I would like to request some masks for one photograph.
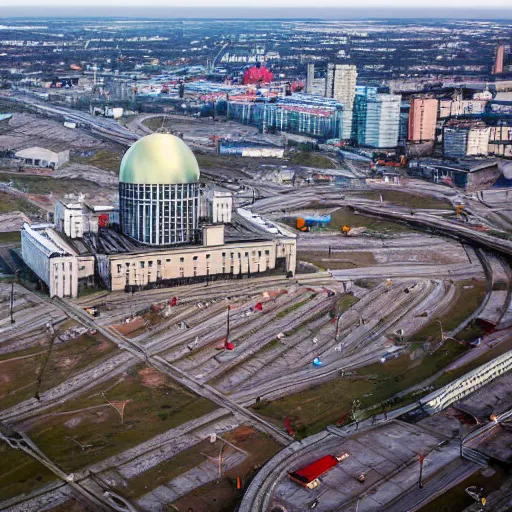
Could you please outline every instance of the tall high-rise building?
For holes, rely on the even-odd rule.
[[[502,74],[503,72],[504,63],[505,57],[505,47],[503,44],[499,44],[496,51],[495,63],[493,67],[492,74]]]
[[[438,105],[438,100],[433,98],[421,98],[412,98],[410,103],[409,124],[409,131],[408,140],[414,142],[433,141],[435,138],[437,119]]]
[[[313,91],[313,85],[315,69],[315,64],[313,63],[308,63],[307,68],[306,89],[306,93],[311,94]]]
[[[376,88],[364,87],[357,90],[354,109],[354,121],[355,139],[359,145],[377,148],[391,148],[396,147],[398,143],[400,119],[401,95],[379,94]]]
[[[342,139],[351,139],[353,110],[356,90],[357,70],[356,65],[342,64],[333,64],[329,63],[327,68],[326,81],[325,96],[329,98],[333,98],[344,104],[343,122]]]

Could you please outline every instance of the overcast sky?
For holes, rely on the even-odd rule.
[[[512,0],[430,0],[346,0],[256,0],[252,2],[244,2],[240,0],[48,0],[0,0],[0,16],[44,16],[45,14],[53,16],[108,16],[131,17],[233,17],[343,18],[418,17],[504,18],[508,19],[512,18]]]

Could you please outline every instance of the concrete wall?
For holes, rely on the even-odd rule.
[[[229,244],[214,247],[198,246],[191,246],[165,251],[149,252],[141,254],[108,255],[110,266],[110,285],[112,291],[124,290],[126,286],[145,286],[158,281],[221,274],[255,274],[275,269],[277,265],[277,258],[285,258],[285,271],[295,273],[296,257],[296,243],[294,239],[284,239],[260,242]]]
[[[50,297],[77,297],[78,293],[78,259],[73,256],[64,256],[60,257],[50,258],[49,266],[50,264],[49,291]]]

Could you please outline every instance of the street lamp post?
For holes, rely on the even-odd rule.
[[[420,465],[419,482],[418,480],[419,488],[422,489],[423,487],[423,483],[422,479],[423,473],[423,464],[426,457],[427,456],[423,454],[419,454],[418,457]]]
[[[11,324],[15,324],[14,313],[14,285],[15,279],[17,282],[18,276],[18,272],[22,269],[17,269],[14,274],[14,278],[11,282],[10,306],[10,320]]]

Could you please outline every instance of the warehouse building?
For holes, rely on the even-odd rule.
[[[21,149],[15,153],[15,157],[23,161],[23,163],[29,166],[55,169],[62,166],[69,161],[69,150],[66,150],[57,152],[47,149],[39,147],[31,147],[33,148]]]
[[[22,231],[22,253],[24,261],[47,287],[50,296],[75,297],[83,287],[100,285],[112,291],[134,291],[139,289],[187,284],[207,280],[228,279],[273,273],[295,274],[296,244],[295,235],[275,224],[227,210],[232,208],[232,196],[212,191],[207,198],[209,215],[206,220],[200,216],[201,195],[205,193],[199,182],[200,172],[194,155],[182,140],[170,134],[152,134],[137,141],[125,154],[121,163],[119,178],[120,209],[58,202],[55,211],[55,224],[25,225]]]
[[[457,187],[465,190],[469,192],[473,192],[490,188],[494,186],[502,175],[498,160],[492,159],[488,159],[466,158],[453,161],[435,158],[420,158],[409,163],[409,170],[411,174],[431,181]]]

